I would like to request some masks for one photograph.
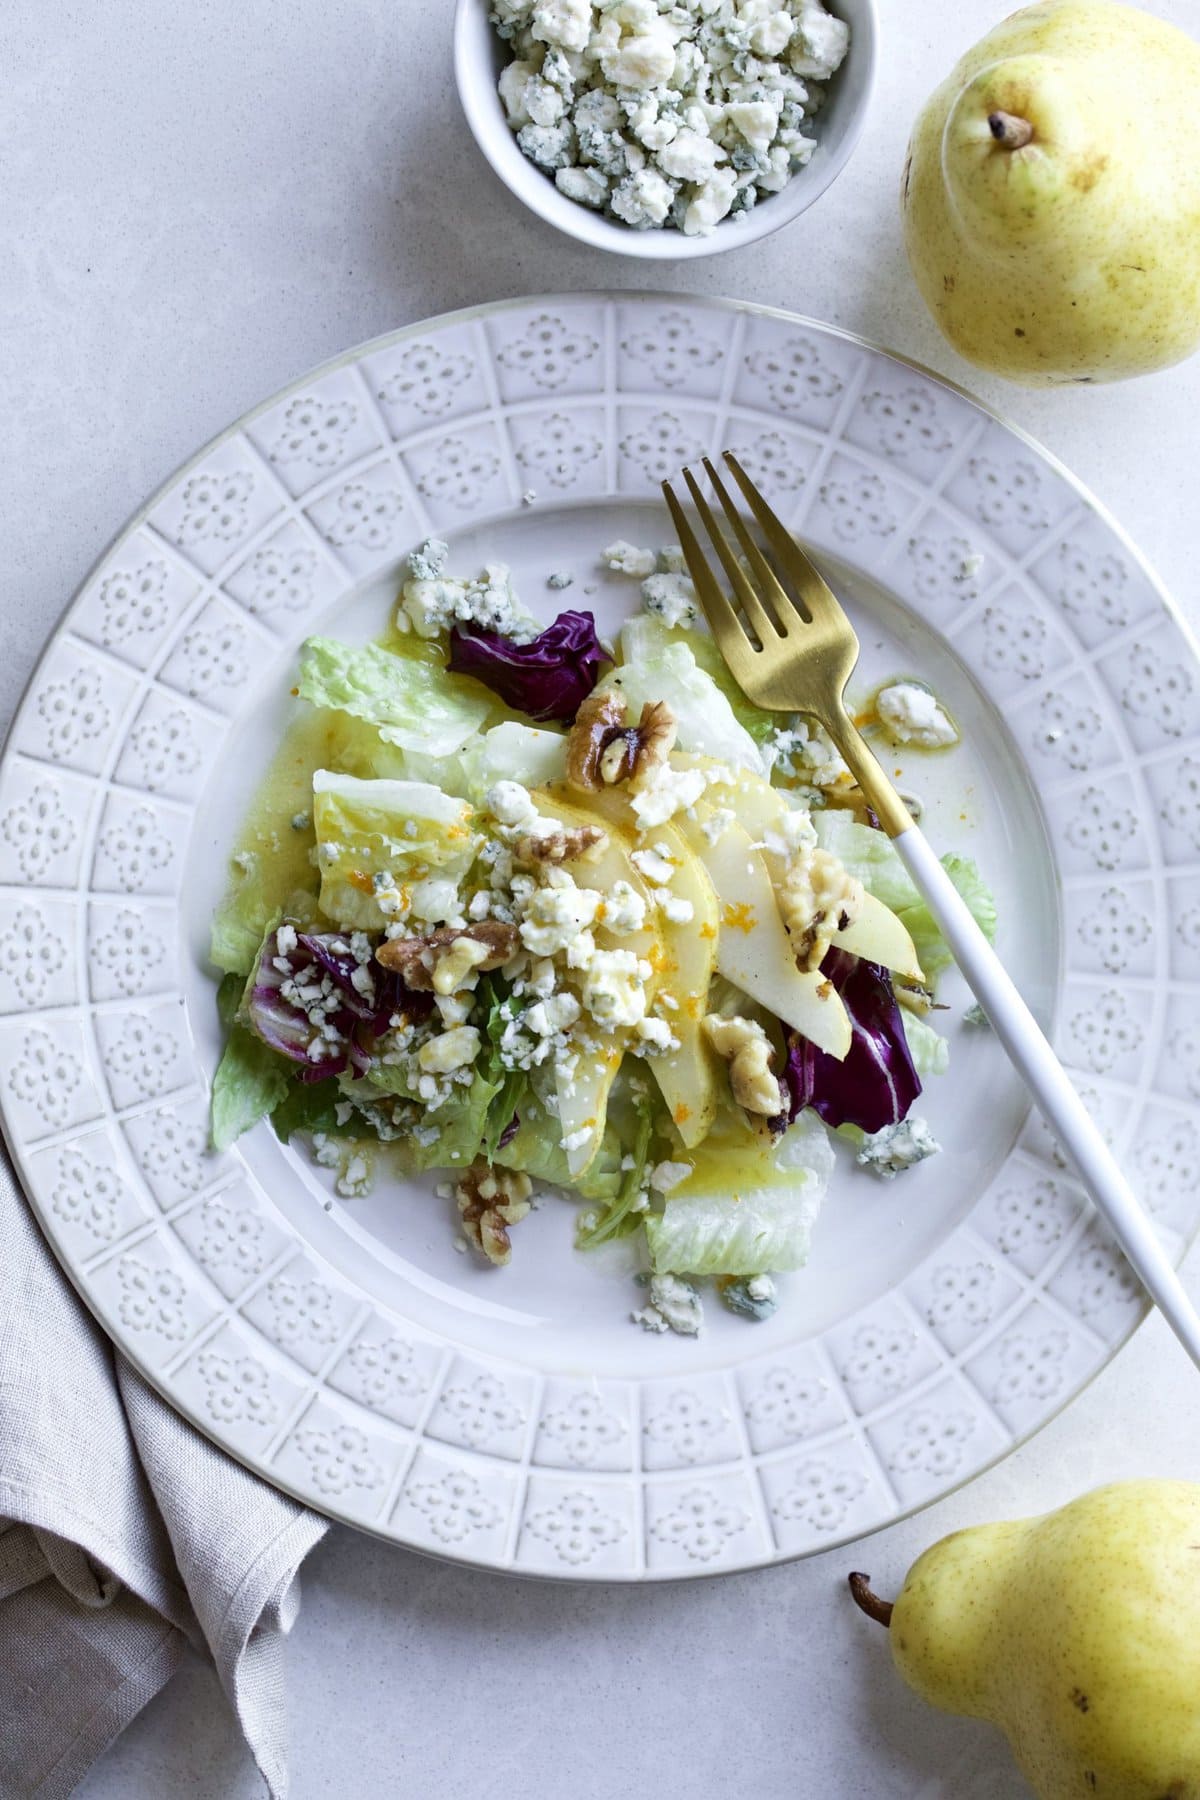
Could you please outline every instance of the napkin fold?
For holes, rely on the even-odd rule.
[[[168,1406],[115,1349],[83,1305],[44,1239],[7,1158],[0,1150],[0,1659],[5,1697],[0,1735],[0,1800],[55,1800],[70,1793],[87,1769],[175,1671],[188,1642],[211,1658],[272,1797],[287,1793],[283,1641],[299,1607],[298,1565],[327,1529],[327,1522],[272,1489],[208,1442]]]

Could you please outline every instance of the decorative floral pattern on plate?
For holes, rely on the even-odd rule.
[[[552,1505],[526,1512],[525,1530],[548,1546],[559,1562],[574,1569],[587,1564],[628,1534],[628,1526],[602,1507],[593,1491],[581,1489],[566,1493]]]
[[[724,1558],[732,1541],[744,1534],[751,1524],[751,1513],[724,1489],[698,1485],[661,1497],[650,1527],[650,1539],[669,1551],[700,1568]]]

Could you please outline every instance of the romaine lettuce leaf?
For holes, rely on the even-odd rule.
[[[601,1149],[584,1175],[578,1179],[570,1174],[567,1155],[561,1147],[562,1125],[557,1116],[546,1108],[544,1101],[531,1084],[520,1109],[520,1122],[516,1132],[495,1158],[496,1165],[526,1172],[534,1180],[574,1190],[586,1199],[611,1200],[619,1189],[621,1177],[620,1164],[622,1152],[616,1133],[610,1126],[606,1131]]]
[[[345,1097],[336,1079],[309,1084],[292,1078],[284,1096],[271,1112],[271,1124],[281,1142],[288,1143],[293,1134],[319,1132],[329,1136],[355,1136],[356,1125],[353,1118],[340,1123],[337,1111],[339,1104],[344,1104]],[[364,1130],[360,1121],[357,1130]]]
[[[217,997],[218,1015],[227,1034],[225,1049],[213,1079],[210,1109],[210,1135],[213,1148],[221,1152],[279,1104],[289,1088],[288,1065],[237,1020],[244,984],[240,976],[231,972],[221,981]]]
[[[739,1122],[720,1123],[701,1147],[693,1173],[669,1194],[662,1214],[645,1220],[653,1269],[658,1273],[747,1275],[800,1268],[807,1259],[811,1231],[835,1161],[824,1127],[816,1117],[806,1112],[774,1144],[750,1132]]]
[[[489,1080],[477,1070],[470,1085],[459,1088],[441,1107],[427,1115],[424,1123],[439,1134],[430,1144],[422,1144],[410,1138],[403,1141],[402,1153],[406,1166],[416,1171],[445,1168],[455,1173],[465,1171],[483,1152],[483,1140],[488,1111],[499,1090],[498,1084]]]
[[[384,742],[428,756],[441,757],[456,753],[482,726],[491,709],[489,702],[435,667],[371,644],[355,648],[327,638],[310,638],[302,648],[298,693],[312,704],[349,713],[374,725]]]
[[[460,759],[472,798],[481,802],[488,790],[500,780],[513,780],[529,788],[541,787],[565,774],[566,736],[556,731],[524,725],[516,721],[505,721],[484,733],[463,751]]]
[[[619,1188],[611,1201],[599,1214],[583,1215],[589,1222],[585,1225],[581,1222],[576,1237],[577,1248],[589,1249],[635,1230],[643,1217],[634,1207],[644,1191],[647,1162],[655,1130],[655,1110],[647,1097],[636,1104],[636,1127],[634,1141],[629,1150],[630,1166],[622,1171]]]
[[[949,853],[939,859],[989,941],[994,939],[997,920],[997,912],[994,897],[973,859]],[[914,903],[900,910],[899,915],[911,935],[922,968],[927,976],[934,976],[954,959],[925,901],[918,896]]]
[[[490,1164],[496,1160],[499,1150],[509,1142],[519,1128],[519,1111],[529,1087],[529,1074],[524,1070],[506,1068],[501,1057],[500,1044],[507,1024],[512,1015],[512,1002],[507,985],[498,975],[484,975],[480,983],[479,998],[488,1010],[484,1028],[487,1045],[484,1072],[496,1089],[482,1133],[482,1152]]]

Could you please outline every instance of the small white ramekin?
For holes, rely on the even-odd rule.
[[[621,255],[676,261],[720,253],[761,239],[798,217],[832,184],[851,157],[863,129],[874,86],[878,32],[876,0],[833,0],[830,9],[846,20],[851,30],[850,49],[812,126],[818,144],[811,160],[779,193],[762,198],[749,213],[723,221],[708,236],[688,236],[676,230],[637,230],[598,214],[561,194],[551,178],[524,156],[509,125],[496,87],[509,52],[488,20],[488,0],[457,0],[454,34],[454,68],[459,97],[470,128],[484,156],[511,192],[542,218],[583,243]]]

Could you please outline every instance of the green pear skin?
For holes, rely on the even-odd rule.
[[[903,183],[902,208],[907,254],[921,294],[949,342],[969,361],[1026,386],[1109,381],[1152,371],[1182,360],[1200,343],[1200,156],[1197,152],[1197,97],[1200,92],[1200,43],[1148,13],[1110,0],[1044,0],[1010,15],[969,52],[927,102],[913,129]]]
[[[1200,1484],[1147,1480],[1108,1485],[1042,1517],[963,1530],[932,1546],[912,1567],[892,1611],[890,1633],[894,1663],[910,1686],[935,1707],[988,1720],[1006,1732],[1017,1765],[1042,1800],[1200,1800]]]

